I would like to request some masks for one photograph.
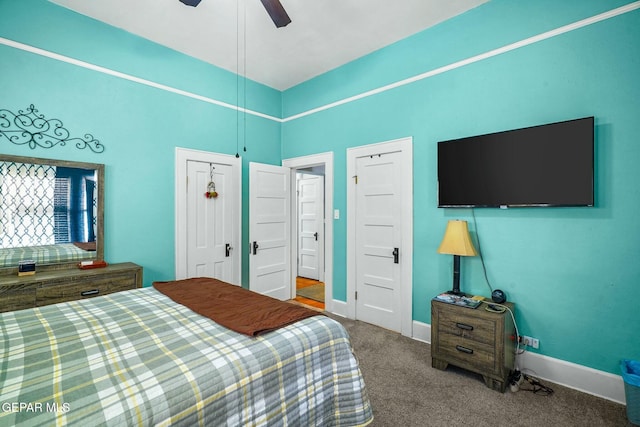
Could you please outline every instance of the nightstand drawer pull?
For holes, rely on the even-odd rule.
[[[458,345],[456,345],[456,349],[461,352],[463,352],[469,354],[473,354],[473,349],[471,349]]]
[[[471,331],[475,328],[473,326],[462,323],[456,323],[456,326],[460,329],[469,330],[467,331]]]
[[[84,297],[87,296],[91,296],[99,294],[99,289],[93,289],[95,290],[82,291],[80,295]]]

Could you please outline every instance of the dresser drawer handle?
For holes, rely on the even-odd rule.
[[[473,354],[473,349],[471,349],[458,345],[456,345],[456,349],[461,352],[463,352],[469,354]]]
[[[98,290],[100,289],[92,289],[94,290],[82,291],[80,295],[83,297],[88,296],[98,295],[100,291]]]
[[[456,323],[456,326],[460,329],[469,330],[467,331],[471,331],[475,328],[473,326],[462,323]]]

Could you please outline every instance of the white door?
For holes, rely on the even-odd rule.
[[[189,160],[187,164],[187,203],[188,207],[187,216],[187,277],[211,277],[228,282],[233,282],[234,266],[232,254],[234,247],[232,227],[227,226],[232,222],[233,208],[232,198],[235,197],[229,184],[232,178],[232,169],[231,165],[217,164]],[[214,183],[218,196],[214,198],[204,197],[210,182]]]
[[[297,184],[298,206],[297,214],[298,228],[298,276],[316,280],[324,281],[323,273],[324,269],[322,255],[324,251],[324,193],[323,176],[304,174],[298,174]]]
[[[241,225],[242,199],[241,195],[242,181],[242,159],[235,156],[176,147],[175,156],[175,276],[177,280],[206,274],[237,285],[241,285],[241,254],[239,250],[242,233]],[[205,194],[210,177],[209,164],[214,165],[214,180],[219,196],[215,199],[206,199]],[[221,243],[229,244],[229,257],[224,253],[224,261],[220,262]],[[195,246],[208,248],[219,255],[209,255],[195,254],[200,250]],[[206,259],[204,266],[202,259],[203,255]],[[206,242],[202,241],[206,235]]]
[[[356,158],[355,194],[356,208],[355,240],[356,262],[356,318],[395,331],[401,331],[401,289],[402,285],[400,259],[404,254],[399,252],[402,245],[402,219],[401,153],[394,152]]]
[[[249,167],[249,206],[250,264],[250,289],[257,292],[282,300],[291,299],[290,230],[290,168],[250,162]]]

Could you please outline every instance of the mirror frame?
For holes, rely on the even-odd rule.
[[[105,164],[72,161],[42,158],[0,154],[0,162],[13,162],[56,166],[87,169],[96,169],[98,190],[97,199],[96,223],[97,227],[96,234],[96,260],[104,260],[104,191],[105,169]],[[78,261],[74,261],[46,264],[36,264],[36,271],[40,271],[57,270],[77,267]],[[18,265],[13,266],[0,266],[0,275],[9,274],[16,274],[18,270]]]

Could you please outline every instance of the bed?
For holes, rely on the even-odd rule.
[[[0,314],[0,425],[118,425],[259,426],[265,425],[344,426],[367,425],[373,417],[363,380],[347,334],[341,324],[324,315],[314,315],[270,331],[260,331],[254,336],[234,331],[178,303],[152,286],[89,299]]]
[[[78,261],[95,258],[96,254],[95,249],[95,241],[88,243],[64,243],[26,247],[6,248],[0,248],[0,266],[17,266],[19,261],[28,260],[33,260],[38,264],[45,264]]]

